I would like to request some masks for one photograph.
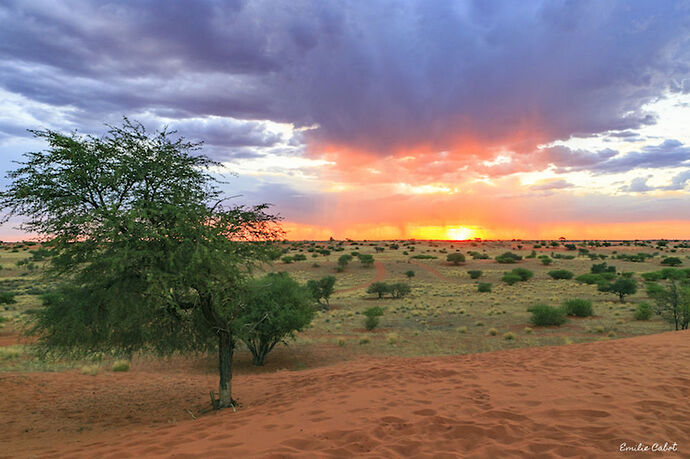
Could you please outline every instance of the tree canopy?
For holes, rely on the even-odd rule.
[[[37,336],[40,347],[53,352],[76,353],[105,348],[131,353],[144,348],[164,354],[180,350],[219,349],[220,399],[212,399],[217,407],[231,406],[231,380],[236,321],[245,309],[242,295],[253,266],[275,255],[269,243],[281,234],[276,218],[266,212],[266,204],[253,207],[227,206],[210,169],[219,165],[203,155],[194,154],[202,145],[175,137],[172,131],[164,130],[149,134],[142,125],[125,119],[121,127],[110,126],[104,137],[68,135],[50,130],[32,131],[35,137],[47,141],[47,150],[27,153],[17,169],[8,174],[11,183],[0,196],[0,203],[9,216],[23,216],[22,229],[43,237],[53,256],[49,272],[61,285],[37,317],[30,332]]]

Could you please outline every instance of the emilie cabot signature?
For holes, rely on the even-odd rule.
[[[676,442],[671,443],[665,442],[663,444],[659,443],[646,444],[644,443],[638,443],[635,445],[629,445],[625,442],[620,444],[619,451],[622,452],[678,452],[678,446]]]

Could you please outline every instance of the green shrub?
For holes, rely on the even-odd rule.
[[[515,337],[514,333],[510,332],[508,332],[503,335],[503,339],[511,341],[515,339]]]
[[[379,319],[383,314],[383,308],[376,306],[371,307],[364,311],[363,315],[365,316],[365,328],[368,330],[372,330],[377,327],[379,323]]]
[[[410,258],[415,259],[437,259],[438,257],[430,255],[419,254],[421,255],[415,255],[410,257]]]
[[[460,263],[464,263],[465,261],[465,257],[463,254],[459,253],[452,253],[447,255],[446,260],[449,262],[454,263],[452,264],[457,265]]]
[[[510,272],[505,272],[501,280],[509,285],[512,285],[518,282],[522,281],[521,277],[518,275],[514,273]]]
[[[512,264],[516,263],[521,260],[522,260],[522,256],[517,255],[511,252],[507,252],[495,257],[495,259],[498,263],[505,264]]]
[[[510,272],[519,276],[521,281],[527,281],[531,278],[533,277],[534,273],[531,271],[525,268],[515,268]]]
[[[372,266],[374,262],[374,258],[373,255],[369,254],[360,254],[359,253],[358,258],[362,267],[366,267],[367,268]]]
[[[645,302],[638,304],[634,316],[635,320],[641,321],[645,321],[650,319],[653,313],[651,305]]]
[[[478,284],[478,292],[491,292],[492,290],[492,283],[485,283],[481,282],[479,283]]]
[[[290,256],[285,256],[280,259],[284,262],[282,263],[288,264],[292,263],[294,261],[294,257]]]
[[[553,270],[548,272],[548,274],[551,278],[556,280],[565,279],[565,280],[572,279],[574,275],[572,272],[567,270],[562,269],[560,270]]]
[[[471,278],[472,279],[478,279],[484,273],[480,270],[469,270],[467,272]]]
[[[582,299],[571,299],[563,302],[563,308],[567,316],[585,317],[593,316],[593,310],[591,301]]]
[[[390,284],[390,292],[394,298],[403,298],[411,292],[411,288],[409,284],[402,282],[398,283]]]
[[[590,269],[591,274],[598,274],[607,272],[611,273],[615,273],[616,271],[616,267],[614,266],[610,266],[605,262],[604,262],[600,264],[593,264]]]
[[[467,326],[460,326],[462,327],[458,327],[456,330],[459,334],[463,334],[467,332],[468,330]]]
[[[529,327],[525,327],[523,331],[527,334],[532,334],[533,330],[533,329]]]
[[[542,264],[546,266],[550,265],[553,261],[551,258],[545,255],[543,255],[539,257],[539,258]]]
[[[373,316],[367,316],[364,321],[365,327],[367,330],[371,330],[375,329],[378,325],[380,320],[379,317]]]
[[[596,284],[603,281],[602,277],[598,274],[594,274],[588,273],[579,276],[575,278],[576,281],[581,283],[590,284],[588,285]]]
[[[0,304],[13,304],[17,303],[16,299],[15,298],[15,294],[12,292],[0,292]]]
[[[498,332],[496,328],[491,328],[488,330],[488,334],[492,336],[496,336]]]
[[[682,264],[682,260],[680,258],[676,257],[666,257],[668,258],[664,258],[661,262],[661,264],[671,266],[678,266]]]
[[[641,275],[642,279],[647,282],[656,282],[662,279],[662,274],[661,272],[651,271],[653,272],[649,272],[643,273]]]
[[[415,276],[415,271],[411,270],[409,270],[404,273],[407,278],[410,279]]]
[[[294,333],[302,330],[309,325],[316,314],[313,292],[307,287],[301,285],[284,272],[270,273],[261,278],[251,280],[243,299],[245,306],[236,321],[238,327],[237,336],[247,347],[253,356],[253,365],[262,366],[268,353],[279,343],[285,343],[288,338],[294,338]]]
[[[384,282],[373,282],[367,289],[367,293],[376,294],[379,299],[383,298],[385,294],[390,293],[391,291],[391,286]]]
[[[551,325],[559,326],[567,321],[566,314],[562,309],[553,307],[543,304],[538,304],[528,309],[528,312],[532,313],[531,321],[533,325],[538,326],[553,326]]]
[[[125,372],[129,371],[130,367],[130,362],[126,360],[117,360],[112,364],[111,369],[114,372]]]

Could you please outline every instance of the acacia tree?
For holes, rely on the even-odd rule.
[[[59,283],[59,290],[36,317],[29,333],[38,337],[38,346],[45,352],[78,355],[100,349],[118,350],[129,354],[141,349],[167,354],[177,351],[218,349],[219,364],[219,399],[211,398],[216,408],[232,406],[231,383],[236,321],[245,307],[241,299],[247,277],[254,265],[271,257],[270,242],[281,234],[274,217],[266,213],[266,205],[248,208],[223,206],[216,180],[207,171],[217,164],[202,155],[193,154],[202,145],[173,137],[174,131],[163,130],[150,135],[142,125],[125,119],[121,127],[110,126],[104,137],[67,135],[50,130],[32,131],[35,137],[45,140],[49,147],[45,151],[28,153],[17,169],[8,174],[11,183],[0,197],[6,220],[15,215],[24,217],[23,230],[43,236],[54,257],[47,273]]]

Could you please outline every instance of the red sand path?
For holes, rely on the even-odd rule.
[[[238,376],[233,382],[243,407],[236,413],[229,409],[193,419],[183,409],[203,405],[203,389],[211,386],[216,378],[191,372],[166,373],[135,370],[129,373],[103,373],[94,377],[73,373],[0,374],[0,457],[168,457],[185,458],[232,457],[492,457],[665,457],[659,453],[619,454],[620,444],[678,442],[679,452],[670,457],[690,457],[690,332],[686,331],[586,344],[522,349],[451,357],[403,359],[395,358],[350,362],[314,370]]]

